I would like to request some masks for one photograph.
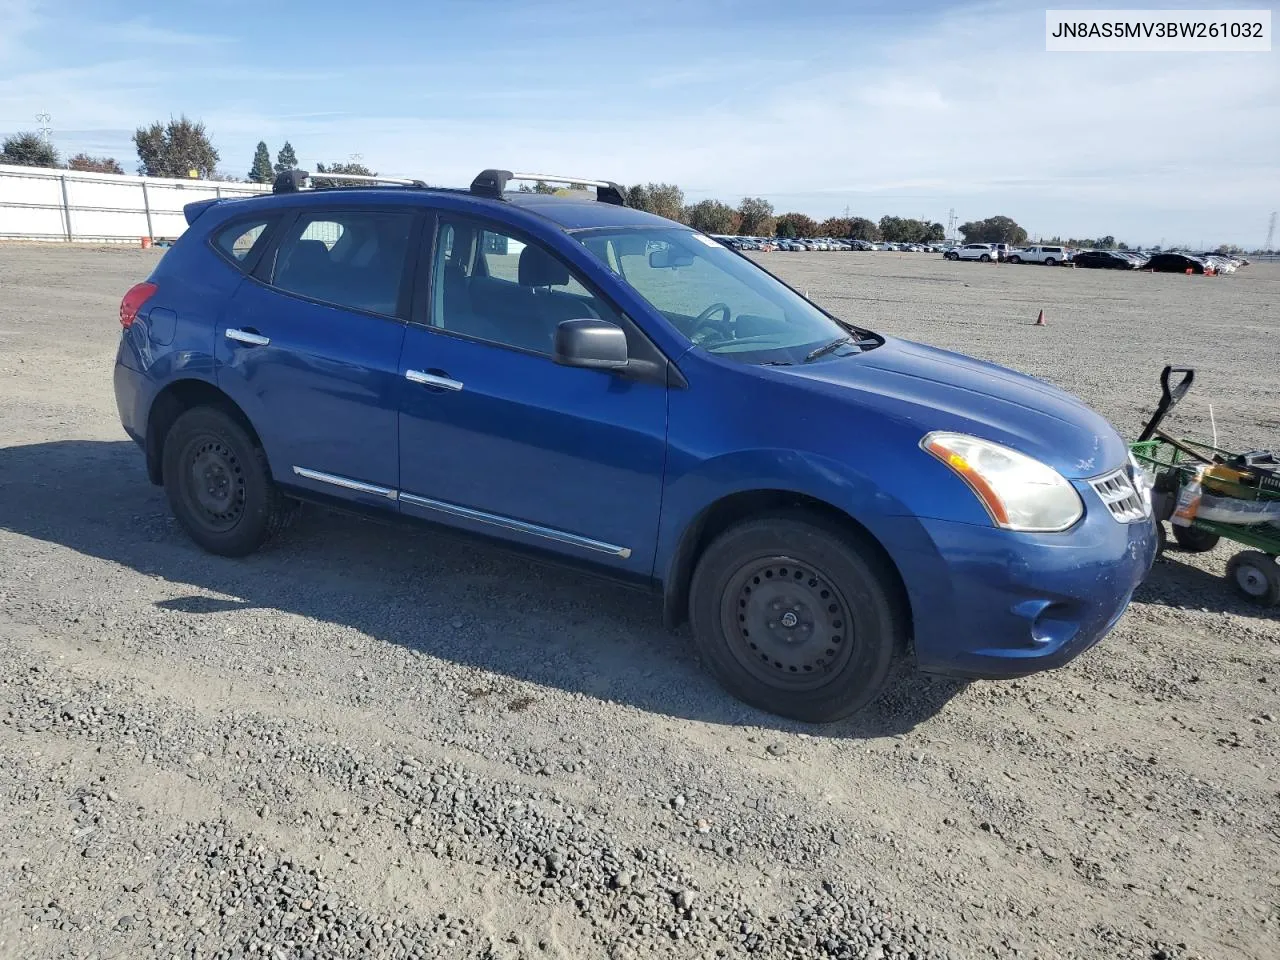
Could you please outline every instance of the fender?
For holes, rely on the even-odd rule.
[[[742,495],[758,493],[760,508],[766,510],[797,502],[832,514],[836,523],[842,519],[866,533],[882,551],[905,588],[913,611],[917,604],[936,601],[937,590],[950,590],[945,580],[918,576],[926,570],[941,571],[941,559],[924,526],[898,498],[848,463],[811,453],[782,449],[760,449],[730,453],[703,462],[668,483],[663,502],[653,576],[662,586],[668,623],[683,617],[681,606],[707,518],[717,506]]]

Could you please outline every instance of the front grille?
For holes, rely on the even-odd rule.
[[[1123,523],[1131,523],[1145,520],[1150,517],[1150,500],[1145,494],[1145,485],[1141,486],[1141,479],[1136,485],[1129,469],[1122,468],[1089,481],[1091,485],[1116,520]]]

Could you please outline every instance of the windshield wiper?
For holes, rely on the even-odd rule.
[[[808,353],[803,361],[806,363],[811,362],[831,352],[848,343],[852,342],[852,338],[846,335],[834,340],[815,349]]]

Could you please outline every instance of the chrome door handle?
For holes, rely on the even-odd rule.
[[[225,332],[225,338],[234,341],[253,346],[264,346],[270,344],[270,338],[254,332],[232,328],[228,328]]]
[[[462,391],[464,384],[460,381],[419,370],[406,370],[405,375],[406,379],[412,382],[454,392]]]

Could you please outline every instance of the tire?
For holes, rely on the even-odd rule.
[[[991,262],[991,257],[987,254],[983,254],[978,258],[982,262]]]
[[[960,259],[958,254],[953,253],[949,253],[945,255],[945,259],[952,261],[957,261]]]
[[[1238,553],[1229,560],[1227,567],[1227,575],[1241,594],[1248,599],[1263,606],[1272,606],[1280,604],[1280,567],[1272,556],[1258,551],[1249,550]]]
[[[1184,551],[1194,553],[1201,553],[1210,551],[1216,547],[1220,539],[1220,535],[1192,526],[1182,526],[1172,525],[1174,539]]]
[[[1054,266],[1056,262],[1054,258],[1048,257],[1043,262],[1045,266]]]
[[[210,553],[232,557],[246,556],[289,524],[298,511],[298,504],[280,494],[270,475],[265,455],[239,422],[221,409],[201,406],[190,409],[178,417],[166,436],[163,449],[163,483],[173,514],[192,540]]]
[[[851,715],[871,703],[883,689],[904,643],[906,619],[883,572],[884,560],[856,540],[835,535],[810,514],[794,513],[749,520],[721,534],[699,558],[690,587],[690,621],[701,658],[715,678],[736,698],[771,713],[809,723],[829,722]]]
[[[1156,519],[1155,524],[1157,531],[1157,543],[1156,560],[1163,560],[1168,546],[1168,534],[1164,523]]]
[[[1019,264],[1022,262],[1019,256],[1014,255],[1008,258],[1008,262],[1015,264]]]

